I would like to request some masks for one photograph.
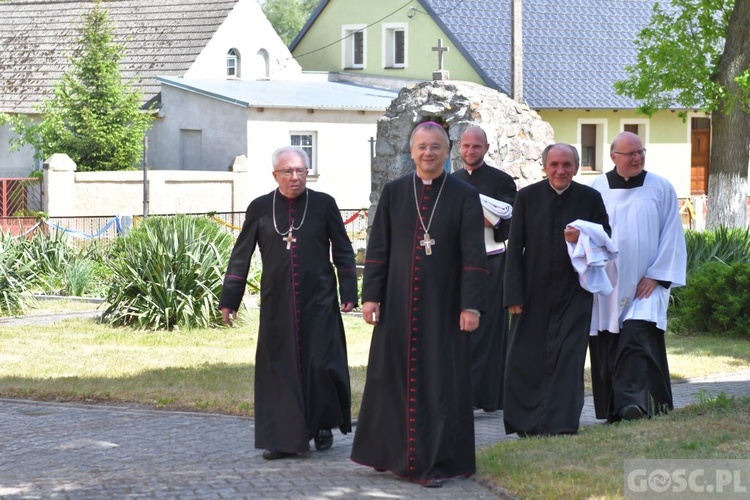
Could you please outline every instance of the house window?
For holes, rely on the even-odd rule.
[[[384,44],[383,51],[383,66],[386,68],[402,68],[406,67],[406,24],[397,23],[383,24],[383,40]]]
[[[366,49],[365,25],[349,25],[343,27],[343,33],[344,43],[342,44],[343,56],[343,69],[364,69],[365,65],[364,61]]]
[[[630,132],[635,134],[639,136],[644,144],[648,142],[648,138],[649,132],[648,127],[649,121],[646,119],[627,119],[625,120],[621,120],[621,127],[622,131],[626,132]]]
[[[226,60],[227,66],[227,76],[231,78],[240,78],[240,58],[239,51],[233,48],[228,51]]]
[[[605,162],[605,158],[608,158],[608,150],[605,145],[606,129],[606,121],[587,120],[586,122],[579,121],[578,133],[579,133],[580,154],[581,160],[580,169],[582,173],[589,172],[602,172]]]
[[[290,145],[296,147],[303,149],[307,154],[309,159],[309,166],[308,175],[317,175],[316,152],[316,132],[290,132]]]

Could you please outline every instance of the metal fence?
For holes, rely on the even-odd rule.
[[[143,217],[139,216],[128,217],[112,216],[94,216],[92,217],[52,217],[42,220],[32,217],[0,217],[0,231],[8,232],[14,236],[33,236],[38,230],[47,234],[62,231],[80,242],[93,241],[110,242],[119,236],[124,234],[132,227],[142,222]],[[365,250],[368,219],[367,210],[341,210],[341,215],[348,235],[356,253]],[[222,212],[224,213],[192,214],[188,215],[206,216],[215,220],[236,237],[241,229],[245,219],[245,212]]]
[[[361,209],[357,210],[351,209],[342,209],[340,212],[348,235],[356,252],[362,251],[363,252],[366,246],[366,241],[368,222],[368,211]],[[245,219],[245,212],[227,212],[211,214],[212,217],[224,226],[238,234],[241,229]]]
[[[42,210],[42,202],[41,179],[37,178],[0,178],[0,217],[24,216],[31,215]]]

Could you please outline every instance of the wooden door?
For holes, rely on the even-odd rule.
[[[710,159],[710,129],[692,129],[691,134],[691,194],[695,195],[706,194],[708,185],[708,170]]]

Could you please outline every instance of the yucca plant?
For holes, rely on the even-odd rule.
[[[64,270],[63,275],[64,294],[70,296],[82,296],[89,288],[94,276],[94,263],[90,260],[86,259],[82,257],[78,257]]]
[[[24,308],[24,302],[23,298],[28,289],[29,283],[35,280],[35,272],[31,263],[21,258],[19,240],[15,240],[7,234],[0,232],[0,315],[10,315],[22,313]]]
[[[685,235],[688,259],[687,266],[687,274],[692,275],[703,263],[714,261],[720,262],[728,265],[737,262],[750,262],[750,229],[734,228],[728,228],[722,226],[713,231],[700,231],[687,230]]]
[[[78,252],[77,248],[69,242],[67,235],[64,231],[56,231],[51,234],[46,234],[39,230],[30,238],[17,240],[19,253],[17,257],[28,263],[32,263],[34,271],[34,280],[29,282],[29,287],[43,293],[58,293],[62,287],[64,273]]]
[[[102,317],[104,321],[120,325],[129,325],[139,328],[172,330],[177,327],[207,327],[221,325],[221,315],[218,309],[218,300],[232,244],[232,236],[222,231],[217,223],[205,217],[178,215],[173,217],[150,217],[116,245],[115,256],[112,262],[112,279],[106,297],[107,306]]]

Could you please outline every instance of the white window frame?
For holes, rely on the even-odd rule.
[[[235,48],[231,48],[227,51],[226,60],[226,72],[227,78],[240,78],[241,74],[241,58],[239,50]]]
[[[637,135],[641,138],[642,144],[643,142],[644,146],[649,142],[650,128],[650,120],[642,118],[630,118],[628,119],[624,118],[620,120],[620,131],[624,131],[626,125],[637,125],[638,129]]]
[[[408,23],[384,23],[382,26],[382,38],[383,42],[382,53],[382,63],[384,68],[394,68],[401,69],[407,67],[408,41]],[[396,37],[398,32],[403,33],[403,61],[397,63],[397,48]]]
[[[576,132],[577,134],[577,142],[576,146],[581,156],[581,161],[583,162],[584,151],[583,146],[583,141],[581,132],[583,125],[592,125],[596,126],[596,130],[594,162],[591,170],[587,170],[579,169],[579,174],[595,174],[604,172],[608,164],[609,152],[609,144],[607,143],[608,131],[608,121],[605,119],[578,119]]]
[[[344,43],[342,43],[342,69],[365,69],[367,57],[367,34],[365,24],[358,24],[354,25],[342,25],[342,38]],[[355,36],[362,36],[362,62],[355,62],[356,54],[356,49]],[[359,35],[354,34],[359,32]]]
[[[308,130],[306,131],[290,131],[289,136],[289,142],[291,146],[299,147],[308,152],[310,167],[307,175],[318,176],[317,165],[317,132]],[[308,137],[310,144],[304,144],[301,142],[309,142],[307,141],[301,141],[297,139],[304,137]]]

